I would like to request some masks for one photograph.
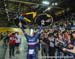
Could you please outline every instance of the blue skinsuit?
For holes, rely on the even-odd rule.
[[[36,57],[36,53],[37,41],[40,35],[40,33],[37,33],[41,31],[41,26],[38,31],[34,36],[30,36],[25,33],[23,27],[19,27],[21,28],[23,32],[25,37],[26,37],[28,45],[27,54],[27,59],[38,59]]]

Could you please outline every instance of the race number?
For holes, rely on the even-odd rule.
[[[29,54],[33,54],[34,52],[34,50],[33,49],[29,49]]]

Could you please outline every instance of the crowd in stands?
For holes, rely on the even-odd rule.
[[[72,49],[74,48],[75,44],[75,22],[74,24],[75,21],[64,21],[58,22],[60,21],[53,23],[50,28],[48,26],[48,28],[43,30],[40,37],[40,42],[42,50],[42,56],[59,56],[56,58],[61,59],[65,57],[63,56],[67,56],[69,57],[65,59],[69,59],[71,55],[71,59],[72,58],[74,58],[72,56],[75,55],[67,51],[64,51],[63,48]],[[64,57],[61,57],[62,56]],[[51,58],[50,57],[50,59],[51,59]],[[54,58],[53,57],[53,59],[54,59]]]

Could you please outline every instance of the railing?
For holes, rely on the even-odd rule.
[[[49,58],[55,58],[55,59],[58,59],[59,58],[59,59],[62,59],[63,58],[63,59],[75,58],[73,56],[70,56],[70,57],[67,56],[41,56],[40,59],[49,59]],[[38,56],[39,57],[39,56]],[[39,59],[39,58],[38,58]]]

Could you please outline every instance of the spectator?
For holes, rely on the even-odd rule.
[[[20,32],[15,32],[16,42],[16,44],[15,44],[17,51],[16,49],[16,53],[20,53],[19,48],[19,47],[21,43],[21,37],[19,33]]]
[[[43,36],[41,36],[41,40],[42,48],[42,55],[48,56],[48,54],[49,44],[48,35],[46,31],[45,33],[44,31]]]
[[[49,33],[48,38],[50,43],[49,44],[49,56],[55,56],[55,42],[54,38],[53,33]],[[48,58],[51,59],[56,59],[54,58]]]
[[[9,40],[8,33],[3,39],[3,43],[4,47],[8,48],[7,47],[7,45]]]
[[[55,43],[57,50],[56,48],[57,56],[58,58],[56,59],[62,59],[61,56],[63,56],[63,53],[61,49],[62,49],[63,46],[62,43],[63,45],[62,41],[63,41],[61,32],[57,32],[55,39]]]
[[[71,42],[75,47],[75,32],[74,30],[71,34],[71,39],[72,37]]]
[[[11,57],[16,55],[14,55],[15,49],[15,44],[16,42],[15,37],[15,33],[13,33],[9,35],[9,58],[11,58]]]

